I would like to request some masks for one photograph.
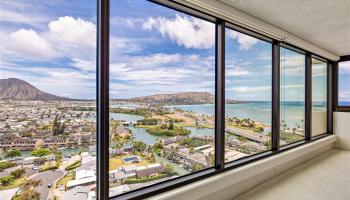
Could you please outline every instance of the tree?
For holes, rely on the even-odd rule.
[[[170,176],[176,174],[174,171],[174,167],[172,165],[168,164],[166,164],[164,172],[168,175]]]
[[[20,178],[24,175],[25,171],[24,169],[16,169],[18,170],[11,171],[10,174],[16,179]]]
[[[11,158],[21,156],[21,152],[19,150],[15,149],[8,151],[5,156],[5,158]]]
[[[146,150],[147,146],[144,142],[140,141],[135,141],[133,144],[133,146],[134,150],[142,152]]]
[[[40,200],[40,193],[34,189],[40,185],[41,185],[41,180],[28,180],[22,184],[21,189],[20,187],[21,192],[19,195],[14,198],[14,200]]]
[[[0,181],[1,185],[6,186],[13,182],[14,181],[14,177],[11,175],[9,176],[5,176],[1,178],[0,177]]]
[[[12,162],[4,161],[5,162],[0,162],[0,171],[4,170],[5,169],[16,166],[16,164]]]
[[[54,120],[52,128],[53,134],[53,135],[57,136],[55,135],[60,135],[64,133],[65,127],[65,122],[61,123],[61,122],[58,116],[56,115]]]
[[[170,120],[169,124],[169,128],[167,129],[171,130],[174,130],[174,124],[173,120]]]
[[[38,149],[33,150],[31,154],[34,156],[38,157],[42,157],[50,154],[50,151],[48,149],[40,148]]]

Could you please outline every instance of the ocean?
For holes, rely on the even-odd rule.
[[[225,116],[229,117],[248,118],[252,120],[270,125],[271,124],[272,108],[271,102],[248,102],[250,103],[230,104],[225,104]],[[281,102],[281,111],[280,109],[281,117],[281,121],[283,120],[287,125],[289,127],[294,128],[292,127],[303,126],[304,120],[304,113],[305,108],[303,102]],[[215,109],[215,104],[202,104],[200,105],[183,105],[165,106],[171,108],[177,108],[188,111],[192,111],[201,114],[214,115]],[[317,110],[321,111],[326,109],[325,105],[319,104],[319,106],[313,106],[313,110]]]

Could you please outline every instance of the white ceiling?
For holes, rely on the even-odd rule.
[[[336,54],[340,56],[345,55],[350,55],[350,0],[219,0],[235,8],[240,10],[291,33],[318,46]]]

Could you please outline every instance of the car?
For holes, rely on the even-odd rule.
[[[48,188],[51,188],[52,186],[51,182],[49,185],[48,183]]]
[[[40,167],[38,166],[33,166],[33,168],[31,169],[36,170],[40,170]]]

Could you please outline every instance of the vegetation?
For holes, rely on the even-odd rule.
[[[76,169],[77,168],[81,165],[81,161],[79,160],[78,160],[74,162],[65,168],[65,170],[69,171],[72,170]]]
[[[21,192],[19,195],[15,196],[13,200],[40,200],[40,193],[36,191],[36,189],[35,188],[42,184],[40,180],[26,180],[21,186]]]
[[[145,151],[147,147],[147,146],[144,142],[140,141],[134,141],[133,143],[133,147],[134,151],[141,152]]]
[[[12,162],[6,161],[2,162],[0,162],[0,171],[1,171],[8,168],[16,166],[16,164]]]
[[[159,142],[155,143],[152,147],[152,150],[153,152],[158,154],[158,155],[162,152],[163,146],[161,142]]]
[[[25,173],[25,169],[16,169],[18,170],[11,171],[10,174],[12,176],[16,179],[21,178]]]
[[[50,154],[50,150],[48,149],[42,148],[38,148],[34,150],[33,150],[31,154],[34,156],[38,157],[42,157]]]
[[[61,122],[57,115],[56,115],[54,120],[52,128],[53,134],[54,136],[61,135],[64,133],[65,127],[65,122],[61,123]]]
[[[58,169],[59,165],[58,167],[58,164],[54,165],[46,165],[41,167],[39,171],[42,172],[51,170],[55,170]]]
[[[281,140],[282,140],[288,143],[289,144],[295,142],[300,141],[304,139],[304,136],[294,133],[292,133],[281,131],[281,136],[280,134]]]
[[[56,185],[56,188],[58,188],[62,185],[64,185],[66,188],[66,186],[69,180],[70,181],[75,179],[75,177],[74,172],[71,172],[69,173],[65,176],[60,179],[59,180]]]
[[[148,109],[141,108],[137,109],[127,109],[117,108],[113,108],[109,110],[111,111],[109,112],[116,113],[121,113],[125,114],[138,115],[146,117],[150,115],[150,113]]]
[[[209,143],[205,141],[205,140],[197,138],[186,138],[182,140],[179,144],[184,146],[188,148],[193,148],[207,144]]]
[[[137,125],[157,125],[159,120],[157,119],[152,119],[148,118],[148,119],[137,120]]]
[[[11,158],[21,156],[21,152],[19,150],[15,149],[8,151],[5,156],[5,158]]]
[[[6,186],[13,182],[15,180],[14,176],[10,175],[9,176],[5,176],[1,178],[0,177],[0,182],[2,186]]]
[[[129,178],[124,181],[124,184],[128,184],[143,183],[152,181],[167,177],[169,176],[166,174],[161,174],[157,176],[144,177],[140,178]]]
[[[146,128],[146,131],[151,134],[158,136],[165,136],[169,137],[174,136],[185,136],[190,134],[191,132],[191,131],[186,129],[182,127],[175,126],[174,123],[169,123],[169,125],[165,124],[158,126]]]

